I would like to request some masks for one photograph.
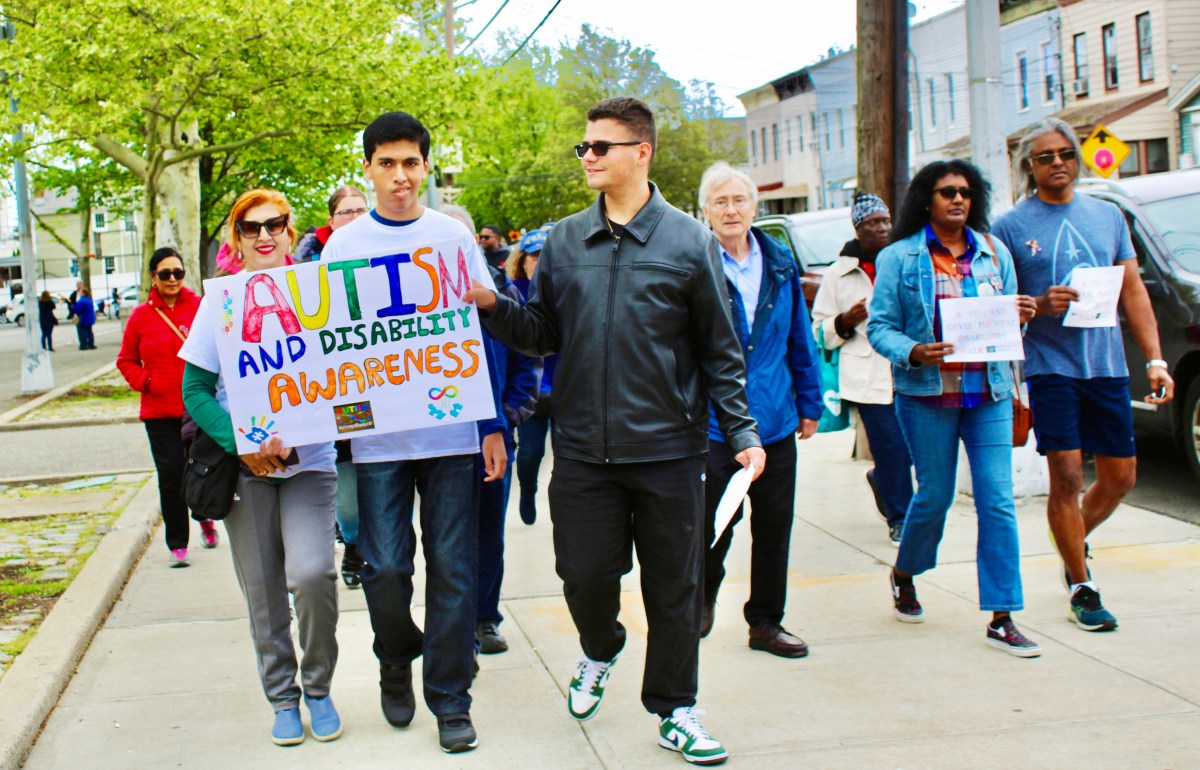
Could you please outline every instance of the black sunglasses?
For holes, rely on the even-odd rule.
[[[1074,149],[1062,149],[1064,150],[1046,152],[1032,157],[1032,160],[1043,166],[1052,166],[1056,157],[1067,163],[1076,160],[1077,154]]]
[[[971,200],[975,191],[968,187],[963,187],[945,186],[934,191],[947,201],[952,201],[960,195],[965,200]]]
[[[246,220],[240,220],[235,223],[238,233],[245,238],[256,238],[259,234],[261,229],[265,227],[269,235],[276,236],[284,232],[287,228],[290,216],[285,214],[268,220],[264,222],[258,222]]]
[[[164,269],[153,272],[161,281],[178,280],[182,280],[186,274],[185,270],[181,268],[174,269]]]
[[[573,146],[578,159],[583,159],[590,149],[596,157],[602,157],[606,156],[610,148],[616,146],[635,146],[643,143],[638,141],[610,142],[604,140],[590,143],[583,142]]]

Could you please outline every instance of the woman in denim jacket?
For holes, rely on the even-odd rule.
[[[981,610],[993,612],[985,642],[1020,657],[1036,657],[1041,651],[1014,626],[1010,613],[1023,608],[1017,527],[1012,487],[1012,397],[1016,391],[1009,362],[951,363],[944,360],[954,349],[941,338],[940,299],[1017,294],[1012,258],[1005,246],[987,236],[990,186],[977,168],[964,160],[931,162],[914,177],[887,246],[877,257],[877,277],[866,330],[871,347],[892,362],[896,411],[915,465],[918,488],[907,513],[902,540],[891,578],[895,616],[903,622],[918,623],[925,619],[911,578],[934,567],[947,513],[955,497],[959,439],[966,445],[978,521],[977,568]],[[1027,322],[1036,311],[1032,297],[1016,296],[1021,322]]]

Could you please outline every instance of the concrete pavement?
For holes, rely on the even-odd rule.
[[[749,537],[744,523],[735,538],[714,632],[702,645],[700,706],[708,711],[703,724],[730,749],[731,765],[761,768],[923,768],[1002,767],[1183,768],[1200,766],[1200,672],[1195,651],[1200,632],[1200,527],[1125,506],[1092,539],[1092,571],[1121,627],[1111,634],[1088,634],[1066,621],[1067,601],[1045,525],[1042,499],[1018,507],[1027,610],[1015,616],[1021,628],[1044,648],[1041,659],[1021,660],[984,645],[985,614],[977,611],[973,509],[961,498],[950,514],[938,569],[917,579],[928,622],[909,626],[893,620],[886,575],[894,553],[862,477],[867,465],[848,460],[851,431],[802,442],[786,626],[811,644],[809,658],[790,661],[748,650],[741,608],[748,587]],[[196,549],[189,570],[170,570],[157,534],[27,758],[26,768],[150,767],[628,768],[683,767],[683,759],[656,746],[656,722],[638,703],[645,630],[636,571],[625,579],[622,618],[631,634],[597,719],[580,725],[567,716],[562,699],[580,650],[555,572],[544,492],[537,525],[529,528],[510,515],[503,611],[510,652],[482,658],[473,711],[481,748],[449,757],[437,748],[435,719],[421,706],[411,728],[395,731],[379,715],[376,665],[362,592],[341,589],[340,656],[333,692],[347,731],[337,742],[280,749],[269,742],[271,711],[259,688],[244,608],[224,541],[216,552]]]

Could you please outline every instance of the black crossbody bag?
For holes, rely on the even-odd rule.
[[[224,519],[230,511],[234,497],[240,469],[240,459],[229,453],[197,426],[195,438],[188,452],[182,488],[183,498],[195,518],[217,520]]]

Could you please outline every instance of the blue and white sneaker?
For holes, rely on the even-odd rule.
[[[290,746],[297,745],[303,742],[305,738],[304,730],[299,709],[293,708],[276,712],[274,724],[272,730],[272,741],[278,746]]]
[[[1069,619],[1086,631],[1110,631],[1116,629],[1118,625],[1116,618],[1102,606],[1099,592],[1085,585],[1078,585],[1071,597]]]
[[[335,740],[342,735],[343,728],[340,716],[329,695],[322,698],[311,698],[305,694],[304,700],[310,712],[310,727],[314,738],[319,741],[326,742]]]

